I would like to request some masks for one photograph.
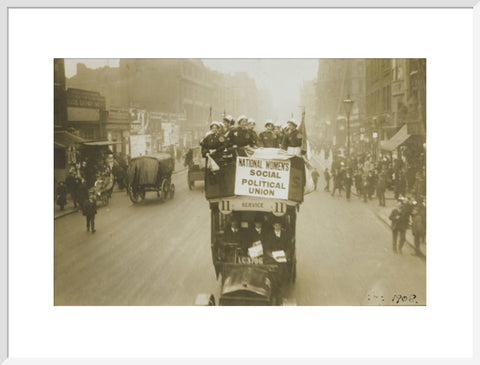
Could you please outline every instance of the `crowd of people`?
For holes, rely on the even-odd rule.
[[[379,206],[386,207],[385,194],[387,190],[393,191],[394,198],[398,203],[390,215],[392,230],[393,251],[401,254],[405,239],[406,232],[410,227],[414,237],[415,255],[421,256],[420,245],[425,242],[426,224],[426,182],[424,165],[419,166],[411,165],[401,159],[392,159],[387,155],[381,156],[377,161],[368,153],[353,154],[348,160],[338,151],[334,150],[330,170],[325,168],[324,173],[325,185],[324,190],[334,196],[337,192],[340,197],[344,190],[347,201],[351,199],[352,187],[356,194],[364,203],[377,198]],[[330,150],[325,149],[324,159],[329,159]]]
[[[80,209],[87,220],[87,231],[95,232],[95,225],[94,220],[96,212],[96,203],[100,193],[107,185],[113,187],[113,178],[112,171],[108,165],[104,162],[99,169],[98,164],[90,163],[87,159],[79,163],[74,164],[70,167],[69,171],[64,181],[55,182],[55,202],[60,208],[60,210],[64,210],[69,200],[73,203],[74,209]]]

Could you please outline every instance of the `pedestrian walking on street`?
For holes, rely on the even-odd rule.
[[[341,196],[342,186],[341,175],[340,171],[337,170],[333,175],[333,192],[332,190],[331,196],[335,196],[335,192],[338,188],[339,194],[339,196]]]
[[[330,178],[331,178],[330,174],[328,170],[328,168],[325,168],[324,174],[324,178],[326,183],[324,190],[325,191],[329,192],[330,184]]]
[[[73,169],[71,169],[65,180],[66,190],[67,188],[67,193],[71,195],[70,196],[71,199],[74,203],[75,204],[75,172]]]
[[[375,188],[375,184],[376,186],[375,180],[375,176],[372,169],[368,172],[367,181],[367,187],[368,199],[372,199],[373,194],[374,196]]]
[[[84,179],[80,179],[76,181],[78,182],[77,189],[77,202],[81,209],[83,210],[83,206],[86,201],[87,201],[89,197],[88,190],[86,183]]]
[[[83,214],[86,218],[87,233],[91,229],[92,234],[96,232],[95,227],[95,216],[97,212],[97,208],[96,203],[95,196],[94,194],[90,194],[89,199],[84,203],[83,208]]]
[[[316,192],[317,188],[317,185],[319,177],[320,176],[316,168],[314,168],[311,175],[314,183],[314,189]]]
[[[379,205],[384,207],[385,205],[385,200],[386,180],[386,175],[385,171],[382,171],[379,175],[376,188],[377,196],[379,201]]]
[[[420,249],[420,245],[425,243],[426,225],[426,221],[425,206],[421,203],[415,201],[413,204],[412,217],[412,233],[414,237],[415,252],[414,255],[423,256],[423,255]]]
[[[59,205],[61,210],[64,210],[64,206],[66,205],[67,201],[67,190],[64,182],[60,182],[57,188],[57,194],[56,192],[57,200],[56,202],[58,206]]]
[[[82,183],[82,179],[81,178],[77,176],[74,180],[74,184],[72,190],[72,198],[74,205],[75,208],[79,207],[81,208],[80,198],[79,195],[80,187]]]
[[[363,199],[364,202],[368,202],[368,193],[369,189],[368,182],[368,175],[364,173],[362,177],[362,183],[361,188]]]
[[[359,197],[361,197],[362,193],[362,183],[363,185],[362,177],[362,173],[360,169],[358,170],[357,170],[354,176],[355,176],[355,186],[356,192]]]
[[[402,196],[405,196],[406,184],[405,174],[399,168],[394,174],[394,187],[395,199],[397,199]]]
[[[344,184],[346,195],[346,199],[349,200],[350,200],[351,192],[351,188],[353,181],[351,176],[350,173],[347,172],[345,177],[344,180]]]
[[[406,231],[408,227],[409,221],[409,214],[405,204],[399,203],[398,207],[392,210],[389,219],[391,220],[392,234],[392,248],[395,253],[402,253],[402,249],[406,239]]]
[[[328,160],[330,155],[330,151],[329,147],[325,147],[324,150],[324,160]]]
[[[417,172],[416,175],[414,189],[414,195],[416,200],[418,201],[423,199],[426,195],[426,184],[424,176],[419,172]]]

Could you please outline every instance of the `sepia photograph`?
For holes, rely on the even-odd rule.
[[[54,58],[54,306],[426,306],[426,59],[407,58],[241,59],[88,59]]]

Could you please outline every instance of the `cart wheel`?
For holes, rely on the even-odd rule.
[[[173,199],[175,192],[175,185],[173,184],[172,183],[170,187],[170,191],[169,198],[172,199]]]
[[[128,185],[127,188],[127,192],[130,198],[130,199],[133,203],[137,203],[139,200],[139,194],[134,190],[132,186]]]
[[[166,199],[168,195],[168,184],[166,179],[163,179],[160,187],[159,196],[161,202],[164,202]]]

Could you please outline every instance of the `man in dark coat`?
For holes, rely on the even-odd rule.
[[[88,199],[89,197],[88,188],[84,179],[78,178],[76,179],[77,185],[77,203],[80,207],[82,210],[84,204]]]
[[[260,241],[263,247],[265,244],[267,236],[267,232],[265,228],[264,227],[264,222],[261,215],[255,217],[254,222],[254,227],[252,227],[249,231],[249,247],[251,247],[253,243]]]
[[[264,253],[272,257],[272,252],[277,251],[283,250],[288,261],[290,257],[290,250],[291,240],[290,236],[286,230],[282,228],[281,220],[275,219],[273,223],[273,229],[268,233],[264,247]]]
[[[415,199],[419,200],[419,201],[426,197],[426,183],[425,179],[422,174],[423,173],[417,172],[416,174],[414,188],[414,193]]]
[[[412,214],[412,233],[414,237],[415,252],[414,255],[423,256],[422,251],[421,253],[420,247],[421,243],[425,243],[426,225],[426,211],[424,203],[415,202],[413,207]]]
[[[375,176],[373,170],[371,170],[368,172],[367,179],[367,189],[368,199],[372,199],[373,193],[374,195],[376,185],[375,180]]]
[[[92,233],[96,233],[95,226],[95,216],[97,212],[96,202],[94,194],[91,194],[89,198],[83,205],[83,214],[86,218],[87,232],[90,231],[90,227]]]
[[[404,244],[406,239],[406,231],[408,227],[409,223],[409,213],[407,208],[405,204],[400,203],[399,207],[395,208],[391,213],[389,219],[391,220],[392,236],[392,248],[395,253],[401,253]]]
[[[184,166],[188,168],[191,168],[193,165],[193,151],[190,147],[187,152],[185,156]]]
[[[331,196],[335,196],[335,192],[338,188],[339,194],[339,196],[341,196],[342,186],[343,183],[341,179],[341,175],[340,170],[335,170],[337,171],[333,172],[333,192],[332,190]]]
[[[224,242],[229,243],[237,244],[242,250],[245,255],[248,246],[249,236],[249,232],[245,229],[240,227],[240,221],[238,216],[232,214],[231,223],[225,228],[224,237]]]
[[[385,171],[383,171],[379,173],[376,189],[376,191],[380,206],[385,206],[385,200],[386,180],[386,175]]]
[[[59,205],[61,210],[64,210],[64,206],[66,205],[67,201],[67,190],[64,182],[60,182],[57,188],[57,205]]]
[[[260,147],[271,148],[278,148],[279,144],[277,137],[273,129],[274,129],[274,125],[271,121],[267,121],[265,125],[266,130],[260,133],[259,136],[259,141],[258,143]]]

